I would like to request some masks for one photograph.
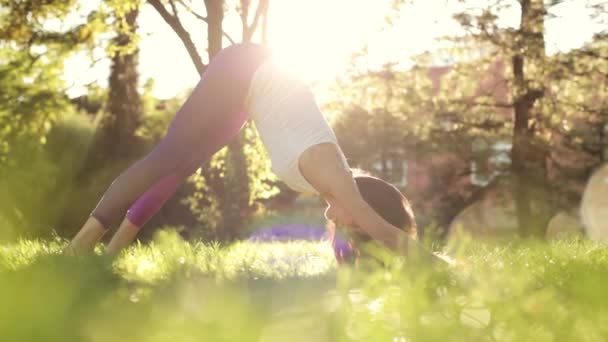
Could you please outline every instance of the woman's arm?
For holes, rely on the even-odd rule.
[[[342,153],[337,145],[332,143],[323,143],[307,149],[300,157],[299,163],[300,171],[307,180],[324,198],[335,201],[352,217],[356,224],[373,238],[381,242],[391,249],[396,250],[406,247],[408,239],[406,234],[386,221],[369,206],[362,197],[359,192],[349,167],[343,162]]]
[[[339,204],[352,218],[357,225],[374,239],[379,241],[388,248],[400,254],[416,257],[425,257],[433,260],[438,259],[431,253],[427,251],[406,233],[383,219],[362,197],[359,192],[349,167],[343,162],[342,153],[337,145],[332,143],[323,143],[309,148],[300,156],[299,165],[301,173],[307,180],[324,198],[332,200]]]

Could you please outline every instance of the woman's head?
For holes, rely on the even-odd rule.
[[[409,202],[403,194],[393,185],[378,178],[355,171],[354,180],[363,199],[383,218],[389,223],[402,230],[415,239],[417,235],[417,229],[414,216]],[[372,239],[360,229],[354,225],[353,219],[339,207],[330,203],[326,211],[326,217],[330,222],[330,233],[335,237],[335,225],[345,226],[348,227],[349,234],[354,240],[363,241],[368,241]]]

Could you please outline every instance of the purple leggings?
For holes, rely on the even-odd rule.
[[[244,103],[252,77],[257,69],[270,55],[269,50],[257,44],[246,43],[233,45],[220,51],[207,67],[199,82],[190,96],[175,116],[163,140],[145,157],[132,165],[114,180],[91,214],[107,229],[127,212],[127,218],[138,227],[142,227],[162,206],[175,192],[179,185],[204,162],[208,160],[218,151],[229,143],[239,132],[248,118],[244,108]]]

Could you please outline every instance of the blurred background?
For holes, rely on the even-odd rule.
[[[270,46],[279,60],[310,84],[352,167],[362,168],[397,185],[412,203],[423,237],[443,242],[461,228],[479,236],[545,237],[567,232],[605,240],[608,220],[601,220],[608,198],[608,171],[605,166],[608,142],[608,2],[589,0],[258,0],[192,0],[102,1],[86,0],[12,1],[3,1],[0,10],[0,241],[55,236],[72,238],[112,180],[131,163],[145,155],[158,142],[210,59],[222,48],[238,42],[257,42]],[[209,240],[232,241],[279,220],[323,225],[322,203],[315,198],[297,195],[281,184],[271,172],[268,158],[252,124],[248,124],[238,138],[194,174],[143,230],[141,238],[147,240],[160,227],[179,227],[183,237]]]

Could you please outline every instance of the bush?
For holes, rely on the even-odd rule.
[[[0,188],[4,189],[0,196],[0,224],[4,229],[0,230],[0,239],[13,238],[17,236],[32,237],[50,237],[62,216],[64,209],[73,202],[71,191],[73,187],[73,180],[80,168],[93,134],[93,125],[83,116],[76,114],[70,114],[60,119],[51,130],[45,144],[41,146],[32,142],[32,138],[19,140],[11,154],[11,161],[8,166],[0,171],[3,175],[0,179]]]

